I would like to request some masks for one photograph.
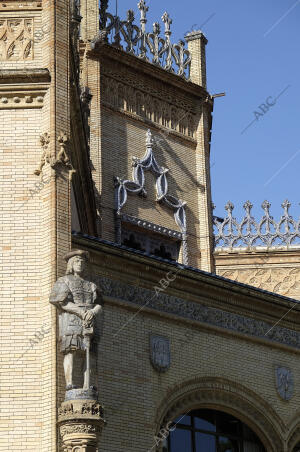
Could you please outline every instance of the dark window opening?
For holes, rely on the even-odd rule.
[[[169,425],[169,436],[163,440],[163,452],[262,452],[267,452],[257,436],[248,426],[236,418],[226,413],[212,410],[202,409],[200,410],[195,410],[185,415],[180,416]],[[298,451],[297,447],[294,452]]]
[[[122,223],[121,236],[121,243],[126,246],[130,248],[145,252],[145,253],[166,259],[172,261],[176,262],[178,260],[180,247],[180,241],[168,237],[148,230],[129,225]]]
[[[129,237],[124,237],[124,239],[122,243],[124,245],[131,248],[142,251],[146,251],[145,250],[142,246],[141,242],[138,241],[135,236],[134,233],[129,234]]]

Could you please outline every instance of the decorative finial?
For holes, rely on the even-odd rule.
[[[250,214],[252,207],[253,209],[253,205],[248,199],[244,204],[243,206],[246,211],[246,212]]]
[[[286,199],[281,205],[281,206],[284,210],[284,213],[285,217],[289,217],[289,208],[291,207],[291,203]]]
[[[135,19],[134,12],[134,11],[130,9],[130,10],[127,11],[127,22],[132,23],[134,22],[134,17]]]
[[[266,215],[269,215],[269,210],[271,206],[270,202],[266,200],[262,203],[262,205],[261,206],[264,211],[265,211]]]
[[[172,44],[170,38],[172,20],[167,12],[163,14],[162,19],[165,25],[164,37],[160,37],[160,26],[156,21],[153,25],[153,32],[146,32],[147,14],[149,8],[145,0],[139,0],[138,4],[138,8],[140,12],[140,25],[134,25],[134,14],[132,10],[127,10],[127,20],[121,20],[117,13],[114,16],[107,11],[109,0],[100,0],[99,16],[100,30],[97,36],[91,43],[92,50],[106,42],[117,48],[125,51],[145,61],[150,61],[154,64],[161,67],[167,71],[174,73],[186,80],[190,80],[191,55],[189,51],[185,46],[185,42],[181,39],[178,44]]]
[[[140,19],[142,31],[145,32],[145,25],[147,21],[146,16],[147,11],[148,13],[149,8],[146,4],[145,0],[140,0],[139,4],[138,2],[138,7],[141,13],[141,17]]]
[[[233,213],[232,212],[234,208],[233,202],[232,204],[231,201],[228,201],[226,205],[225,206],[225,211],[226,209],[229,213]]]
[[[150,129],[148,129],[146,135],[146,146],[148,147],[152,147],[153,141],[152,134]]]
[[[165,26],[165,34],[166,36],[170,36],[171,34],[170,25],[172,24],[172,20],[167,12],[165,12],[162,17],[162,21],[164,22]]]
[[[153,33],[157,35],[159,35],[161,30],[160,28],[160,24],[158,22],[154,22],[153,25]]]
[[[100,16],[99,22],[100,30],[104,30],[106,28],[107,18],[108,0],[100,0],[99,16]]]

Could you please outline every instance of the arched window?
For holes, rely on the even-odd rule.
[[[261,452],[267,452],[257,436],[248,426],[236,418],[226,413],[218,411],[205,409],[200,409],[192,411],[185,415],[180,416],[168,425],[170,434],[164,441],[162,452]]]

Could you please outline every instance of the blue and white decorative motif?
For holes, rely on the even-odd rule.
[[[147,196],[145,188],[145,171],[150,170],[156,177],[156,189],[157,195],[156,200],[159,202],[164,202],[167,206],[175,211],[174,214],[175,221],[184,235],[186,232],[186,217],[185,208],[186,202],[168,194],[168,187],[167,174],[169,170],[167,168],[161,167],[157,163],[153,153],[152,146],[153,142],[151,132],[149,129],[146,136],[146,153],[142,159],[140,159],[133,157],[133,181],[116,178],[116,211],[119,216],[121,211],[127,200],[127,192],[134,194],[142,194],[143,196]]]
[[[275,370],[276,388],[279,395],[282,399],[287,401],[288,400],[293,396],[294,388],[294,384],[292,371],[290,369],[285,367],[277,366]]]
[[[165,372],[169,369],[171,361],[170,344],[169,339],[164,337],[155,335],[150,335],[150,356],[151,362],[154,368],[159,372]]]

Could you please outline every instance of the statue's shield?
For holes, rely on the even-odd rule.
[[[293,396],[294,386],[293,376],[292,372],[289,368],[278,366],[275,369],[275,374],[276,388],[279,395],[283,400],[288,400]]]
[[[170,343],[169,339],[164,337],[155,335],[150,335],[150,354],[151,362],[154,368],[159,372],[164,372],[168,370],[170,366],[171,357],[170,354]]]

